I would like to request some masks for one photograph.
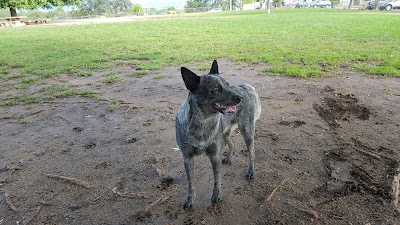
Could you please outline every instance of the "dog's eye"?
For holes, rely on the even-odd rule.
[[[220,87],[216,87],[218,86],[212,88],[212,92],[215,93],[220,91]]]

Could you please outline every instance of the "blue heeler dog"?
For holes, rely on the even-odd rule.
[[[218,74],[218,65],[216,60],[214,60],[209,74],[201,76],[197,75],[185,67],[181,68],[182,77],[189,92],[185,100],[177,112],[176,121],[176,137],[178,146],[182,153],[184,165],[186,171],[188,186],[188,194],[187,199],[184,205],[184,209],[188,209],[192,208],[194,198],[195,194],[193,185],[194,171],[194,156],[204,153],[209,157],[212,165],[214,180],[214,186],[211,200],[213,204],[221,201],[220,190],[220,184],[221,174],[220,167],[221,163],[220,156],[220,152],[226,140],[229,147],[227,155],[221,162],[225,164],[231,164],[234,147],[234,143],[229,135],[238,127],[247,146],[249,160],[248,169],[246,175],[247,179],[253,179],[255,157],[254,148],[255,122],[259,118],[261,111],[261,105],[258,95],[255,90],[251,85],[245,84],[237,86],[230,86],[228,82]]]

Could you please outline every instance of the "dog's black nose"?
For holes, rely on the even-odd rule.
[[[241,102],[242,98],[242,96],[238,95],[237,95],[233,97],[233,99],[236,103],[237,101],[237,104]]]

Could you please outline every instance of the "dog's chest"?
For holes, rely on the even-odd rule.
[[[221,140],[223,140],[223,136],[222,133],[223,131],[221,122],[218,120],[211,123],[207,123],[207,121],[203,121],[203,123],[201,123],[191,124],[187,137],[190,145],[200,149],[205,149],[212,144]]]

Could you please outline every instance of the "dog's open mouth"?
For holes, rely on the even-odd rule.
[[[237,106],[229,106],[223,105],[219,103],[215,103],[213,108],[217,110],[222,113],[227,114],[231,113],[235,113],[237,109]]]

